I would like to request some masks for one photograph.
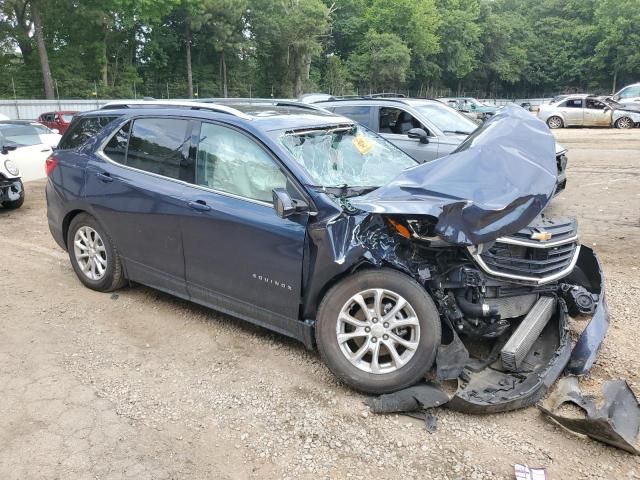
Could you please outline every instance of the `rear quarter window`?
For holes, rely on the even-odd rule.
[[[78,148],[91,138],[98,134],[102,129],[114,120],[119,116],[100,116],[98,117],[92,117],[76,118],[65,133],[62,138],[58,146],[58,150],[65,150]]]
[[[368,106],[358,105],[352,106],[338,106],[333,108],[334,113],[351,119],[371,129],[370,120],[370,114],[372,107]]]

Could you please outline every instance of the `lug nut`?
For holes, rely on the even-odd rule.
[[[371,340],[374,344],[375,343],[377,342],[377,338],[376,337],[372,337]]]
[[[384,334],[383,337],[384,340],[388,340],[389,336],[386,334]]]
[[[384,323],[384,328],[389,328],[389,323],[387,322]]]
[[[365,332],[368,333],[372,330],[371,329],[370,327],[365,327]]]
[[[373,317],[372,320],[373,323],[377,323],[378,321],[379,320],[375,317]]]

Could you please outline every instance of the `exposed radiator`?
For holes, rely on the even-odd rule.
[[[555,297],[547,297],[543,296],[538,300],[507,342],[501,351],[501,357],[504,368],[511,371],[517,371],[521,368],[523,361],[540,335],[553,314],[555,309],[556,301]]]

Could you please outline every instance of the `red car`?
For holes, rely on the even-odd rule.
[[[57,128],[58,133],[62,134],[66,131],[70,124],[72,119],[75,114],[80,113],[77,111],[57,111],[53,112],[49,112],[45,113],[39,116],[37,121],[43,124],[52,130]]]

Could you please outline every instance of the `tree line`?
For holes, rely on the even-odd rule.
[[[526,97],[576,91],[610,92],[623,84],[640,80],[640,0],[398,0],[1,0],[0,5],[0,98],[128,98],[150,96],[161,98],[232,96],[241,97],[297,97],[306,92],[323,92],[339,95],[392,91],[421,96],[472,93],[478,96]]]

